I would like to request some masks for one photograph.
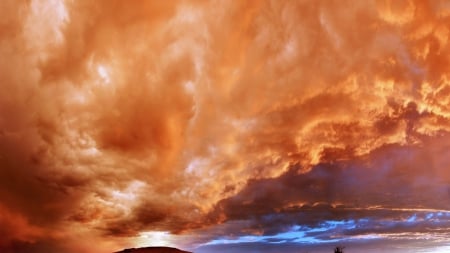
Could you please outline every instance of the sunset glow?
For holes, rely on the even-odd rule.
[[[299,253],[325,253],[342,244],[349,253],[376,252],[450,252],[450,142],[450,2],[446,0],[248,0],[182,0],[178,1],[140,0],[0,0],[0,243],[0,253],[109,253],[132,247],[169,246],[200,253],[228,252]]]

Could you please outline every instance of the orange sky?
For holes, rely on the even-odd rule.
[[[239,245],[241,237],[252,236],[262,239],[261,245],[287,231],[323,228],[329,222],[359,222],[364,229],[348,229],[332,235],[366,241],[368,235],[407,246],[411,240],[430,238],[430,247],[446,246],[444,238],[450,236],[450,2],[443,0],[368,1],[339,0],[257,1],[1,0],[0,5],[0,225],[0,252],[110,252],[127,247],[163,244],[193,249],[228,243]],[[337,242],[321,236],[313,237],[326,244]],[[382,221],[395,222],[392,227]]]

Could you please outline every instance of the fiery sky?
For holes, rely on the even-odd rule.
[[[450,231],[450,2],[446,0],[364,1],[344,0],[244,1],[0,0],[0,251],[8,253],[27,252],[107,253],[125,248],[153,245],[171,245],[201,253],[224,252],[331,252],[334,245],[346,245],[348,252],[449,252]]]

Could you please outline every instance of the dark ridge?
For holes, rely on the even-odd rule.
[[[133,248],[125,249],[121,251],[113,252],[116,253],[193,253],[191,252],[185,251],[170,247],[145,247],[141,248]]]

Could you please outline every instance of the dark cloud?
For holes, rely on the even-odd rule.
[[[240,193],[219,202],[216,208],[216,212],[225,214],[229,219],[244,219],[281,211],[300,210],[311,208],[338,209],[342,207],[358,207],[367,208],[377,206],[381,206],[389,208],[419,208],[423,207],[445,210],[449,208],[447,200],[450,196],[448,194],[449,180],[445,167],[435,166],[438,160],[442,159],[446,152],[439,147],[430,146],[424,147],[403,147],[395,145],[383,147],[364,157],[350,161],[318,164],[306,173],[298,173],[302,169],[297,165],[292,166],[287,172],[276,178],[250,180]],[[440,138],[447,139],[448,135]]]
[[[291,231],[293,227],[298,227],[297,231],[306,233],[302,236],[329,243],[339,239],[344,241],[348,238],[375,234],[380,239],[385,235],[395,236],[405,234],[413,238],[423,233],[433,234],[437,238],[445,238],[448,234],[448,198],[449,179],[445,166],[437,165],[444,155],[441,144],[449,136],[442,136],[440,141],[424,140],[428,145],[424,147],[403,147],[395,145],[384,146],[367,156],[352,160],[318,164],[306,173],[298,173],[302,169],[297,165],[292,166],[287,172],[276,178],[252,180],[237,194],[218,203],[210,216],[211,221],[237,221],[231,225],[223,225],[226,229],[219,234],[223,236],[230,235],[243,236],[250,234],[274,236]],[[332,224],[344,222],[344,225],[337,226]],[[272,240],[282,240],[276,237]]]

